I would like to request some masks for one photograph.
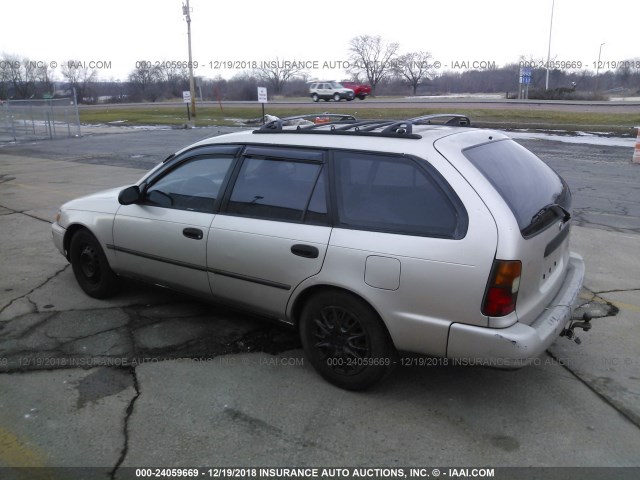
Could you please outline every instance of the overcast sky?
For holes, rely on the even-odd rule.
[[[250,63],[274,59],[305,62],[322,67],[325,62],[345,62],[348,58],[348,41],[358,34],[380,35],[387,41],[399,42],[401,53],[422,50],[430,52],[443,69],[453,70],[481,64],[472,62],[495,62],[496,66],[517,62],[521,55],[546,60],[552,0],[371,1],[321,1],[191,0],[193,60],[199,64],[195,75],[232,77]],[[35,60],[60,63],[69,59],[86,62],[97,62],[101,79],[125,79],[138,61],[183,61],[187,59],[187,27],[182,14],[182,0],[2,0],[0,11],[0,54],[14,54]],[[555,0],[551,56],[559,61],[582,62],[583,67],[594,71],[601,43],[603,63],[640,57],[640,41],[634,36],[638,30],[638,0],[611,0],[603,1]],[[347,77],[343,71],[311,71],[312,76],[330,79]],[[231,69],[214,68],[227,61],[234,62]]]

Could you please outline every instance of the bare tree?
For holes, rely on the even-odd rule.
[[[31,98],[44,93],[52,93],[53,87],[53,72],[46,61],[32,61],[26,58],[15,55],[4,54],[0,59],[0,98],[6,98],[10,96],[21,99]]]
[[[160,89],[158,84],[162,77],[161,71],[150,62],[142,61],[136,62],[136,67],[129,75],[129,80],[132,90],[132,96],[140,100],[149,100],[154,101],[160,96]]]
[[[5,74],[4,69],[0,64],[0,102],[8,97],[8,93],[7,82],[5,78]]]
[[[92,88],[98,77],[98,70],[88,68],[80,62],[71,60],[62,63],[62,76],[68,83],[71,88],[76,90],[77,100],[79,103],[91,102],[95,99],[92,98]]]
[[[235,76],[227,82],[225,86],[225,98],[237,100],[256,100],[257,91],[256,91],[258,84],[256,78],[247,71],[237,72]]]
[[[381,36],[362,35],[352,38],[349,43],[349,51],[350,73],[355,76],[361,74],[366,77],[372,88],[372,95],[375,95],[376,87],[380,81],[392,72],[393,62],[396,56],[399,47],[398,43],[390,43],[383,40]]]
[[[276,57],[277,59],[263,62],[261,68],[255,69],[253,73],[255,77],[262,81],[267,83],[273,93],[277,95],[281,94],[284,87],[287,82],[295,77],[305,77],[307,73],[294,62],[280,59]]]
[[[18,98],[26,99],[35,95],[36,80],[35,75],[36,66],[26,58],[21,58],[15,55],[4,55],[2,59],[3,67],[3,76],[6,80],[13,88],[13,94]]]
[[[0,100],[7,99],[9,95],[9,87],[11,78],[10,71],[10,67],[5,54],[0,59]]]
[[[34,74],[37,84],[37,89],[39,93],[49,93],[53,94],[54,86],[54,73],[51,69],[48,62],[40,62],[36,68]]]
[[[393,70],[395,74],[403,79],[412,87],[413,94],[415,97],[418,86],[422,84],[427,80],[434,77],[435,69],[432,62],[432,56],[429,52],[421,51],[408,53],[400,56],[394,62],[394,66]]]
[[[618,81],[622,87],[640,89],[640,58],[639,57],[620,62],[615,72]]]
[[[162,62],[165,64],[157,68],[157,79],[163,83],[165,94],[171,97],[181,97],[183,91],[189,89],[189,72],[188,67],[176,62]]]

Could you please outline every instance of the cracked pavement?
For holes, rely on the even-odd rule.
[[[49,223],[60,203],[83,194],[137,180],[144,171],[127,166],[126,157],[142,155],[140,146],[160,140],[158,132],[119,134],[119,152],[109,161],[113,140],[107,135],[0,149],[0,240],[2,247],[0,285],[0,466],[95,466],[98,478],[130,478],[128,467],[335,465],[439,465],[640,466],[640,282],[634,262],[639,244],[638,195],[622,191],[638,179],[640,168],[620,161],[629,149],[610,149],[601,153],[537,140],[529,146],[563,174],[572,187],[577,210],[586,212],[572,232],[572,248],[585,257],[588,271],[576,318],[587,312],[593,317],[591,332],[578,332],[582,345],[560,338],[538,364],[515,372],[439,365],[398,368],[387,382],[372,391],[363,393],[341,391],[321,380],[303,358],[296,334],[261,318],[154,287],[126,281],[121,294],[107,301],[92,299],[82,294],[66,261],[52,245]],[[158,162],[174,149],[206,135],[206,131],[161,133],[164,151],[144,151],[146,162]],[[593,165],[607,191],[591,179],[591,187],[575,170],[589,171]],[[592,203],[606,201],[612,204],[609,216],[599,215]],[[77,142],[72,162],[60,159]]]

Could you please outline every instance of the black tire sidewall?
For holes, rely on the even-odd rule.
[[[75,277],[82,290],[88,295],[95,298],[106,298],[112,295],[117,291],[118,283],[117,278],[111,269],[101,246],[97,239],[88,231],[83,229],[74,233],[70,243],[70,260]],[[80,266],[79,261],[80,256],[83,250],[86,246],[91,246],[96,251],[100,272],[100,281],[96,284],[92,283],[87,280]]]

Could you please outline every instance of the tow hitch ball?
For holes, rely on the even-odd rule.
[[[583,321],[579,322],[573,321],[570,323],[569,328],[565,329],[561,332],[560,336],[565,336],[570,340],[574,340],[578,345],[582,343],[574,332],[574,328],[581,328],[586,332],[590,330],[592,326],[590,322],[592,318],[591,313],[585,312],[582,318]]]

